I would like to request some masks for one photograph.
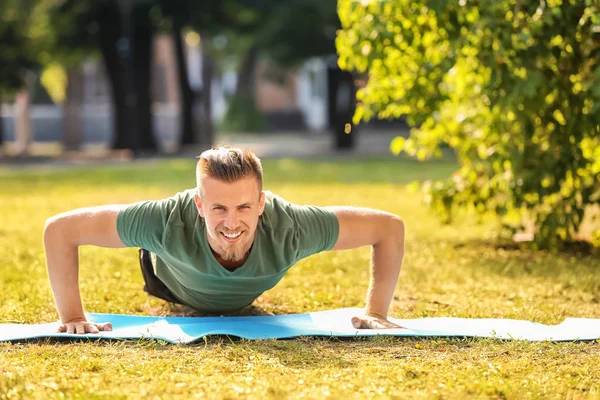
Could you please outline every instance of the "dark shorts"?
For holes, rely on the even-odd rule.
[[[150,252],[144,249],[139,249],[139,257],[142,274],[145,282],[144,289],[148,294],[167,301],[178,304],[182,304],[172,293],[166,286],[155,274],[150,255]]]

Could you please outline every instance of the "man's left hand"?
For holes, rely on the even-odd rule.
[[[352,323],[354,328],[359,329],[381,329],[400,328],[404,328],[389,321],[384,317],[380,315],[372,314],[366,314],[360,317],[356,316],[352,318]]]

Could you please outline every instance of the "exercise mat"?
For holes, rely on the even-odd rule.
[[[600,339],[600,319],[576,318],[568,318],[558,325],[547,325],[524,320],[500,319],[449,318],[445,317],[437,318],[403,319],[389,318],[393,322],[405,328],[402,329],[357,329],[352,326],[351,317],[362,315],[362,309],[356,308],[339,309],[300,314],[265,316],[185,317],[162,317],[88,313],[88,320],[98,322],[111,322],[114,330],[97,334],[76,335],[56,332],[58,323],[34,324],[0,324],[0,341],[13,341],[37,338],[78,338],[142,339],[147,338],[160,339],[172,343],[190,343],[211,335],[226,335],[248,339],[280,339],[312,336],[331,337],[361,337],[383,335],[402,337],[481,337],[512,340],[545,341],[567,341]]]

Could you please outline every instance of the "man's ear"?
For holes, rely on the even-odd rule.
[[[199,215],[204,218],[205,215],[204,214],[203,204],[201,199],[199,195],[196,193],[194,196],[194,198]]]
[[[262,215],[264,211],[265,203],[265,192],[261,190],[261,194],[259,200],[259,215]]]

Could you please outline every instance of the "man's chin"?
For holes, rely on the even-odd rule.
[[[226,257],[222,257],[223,261],[234,263],[237,263],[241,261],[242,259],[243,258],[233,257],[232,258]]]
[[[243,260],[244,256],[243,254],[238,254],[224,253],[221,257],[224,261],[233,262],[238,262],[242,260]]]
[[[229,246],[222,246],[221,250],[222,250],[221,258],[222,258],[227,261],[235,262],[243,260],[245,256],[249,250],[249,248],[245,249],[246,250],[235,251],[235,250],[231,248],[236,246],[232,246],[228,242]]]

